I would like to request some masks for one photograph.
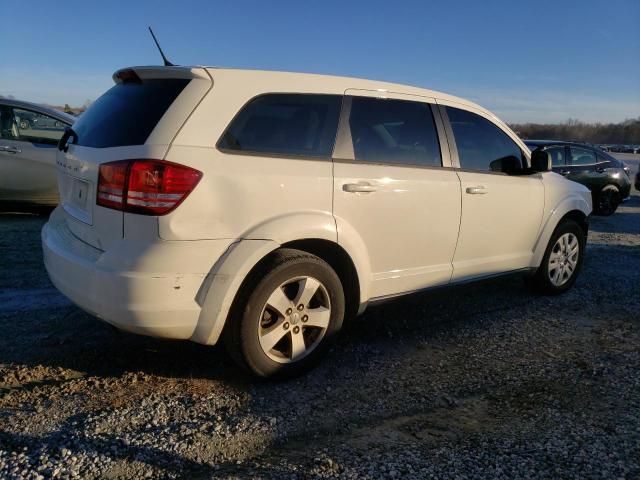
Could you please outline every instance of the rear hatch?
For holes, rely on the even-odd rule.
[[[65,212],[65,221],[75,236],[94,247],[104,250],[123,237],[124,212],[96,205],[98,173],[100,164],[121,160],[144,159],[163,160],[172,141],[183,124],[212,86],[212,81],[205,69],[182,67],[133,67],[116,72],[113,77],[117,84],[100,97],[82,114],[73,127],[74,133],[64,149],[58,152],[57,163],[60,203]]]

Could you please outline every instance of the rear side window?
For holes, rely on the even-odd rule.
[[[426,103],[398,100],[361,97],[353,97],[349,122],[355,160],[378,163],[419,165],[424,166],[441,166],[440,148],[436,129],[430,106]]]
[[[592,165],[596,163],[596,157],[595,153],[591,150],[583,148],[577,147],[570,147],[571,153],[571,165]]]
[[[523,171],[523,154],[518,146],[505,132],[488,120],[474,113],[465,110],[449,107],[445,107],[453,130],[461,168],[470,170],[509,173],[517,173]]]
[[[327,158],[331,156],[335,139],[342,97],[338,95],[278,94],[266,94],[252,100],[235,117],[218,143],[218,147],[223,150],[271,155],[285,155]]]
[[[152,79],[139,82],[130,82],[117,84],[99,98],[82,114],[72,128],[77,134],[76,144],[83,146],[98,148],[137,145],[143,145],[155,127],[169,107],[190,81],[186,79]]]

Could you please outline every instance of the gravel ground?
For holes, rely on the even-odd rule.
[[[560,297],[540,297],[529,292],[520,280],[504,279],[411,297],[375,308],[346,326],[333,351],[319,367],[304,378],[282,383],[258,382],[239,371],[218,348],[146,338],[117,332],[75,308],[52,288],[42,267],[38,233],[46,217],[31,215],[0,215],[0,416],[0,478],[330,478],[640,478],[640,197],[637,192],[612,218],[594,217],[583,272],[573,290]]]

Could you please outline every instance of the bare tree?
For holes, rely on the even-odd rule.
[[[528,123],[511,125],[512,129],[518,132],[521,137],[527,139],[541,139],[575,141],[602,144],[640,144],[640,117],[633,119],[628,119],[622,122],[605,124],[597,123],[583,123],[576,119],[569,119],[565,122],[560,124],[542,124]]]

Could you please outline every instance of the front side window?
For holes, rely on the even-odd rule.
[[[570,147],[571,151],[571,164],[576,166],[581,165],[592,165],[596,163],[596,157],[595,153],[591,150],[583,148],[577,147]]]
[[[355,160],[375,163],[402,164],[425,166],[442,166],[437,132],[430,106],[425,103],[401,100],[360,97],[353,97],[349,122]]]
[[[549,147],[544,150],[549,153],[552,159],[552,166],[565,166],[565,150],[564,146],[558,146],[556,147]]]
[[[451,107],[445,107],[453,130],[461,168],[466,169],[480,171],[511,173],[517,173],[523,171],[523,154],[518,146],[505,132],[488,120],[478,115],[468,111]]]
[[[48,144],[53,145],[57,144],[68,124],[59,120],[44,114],[29,110],[13,107],[13,129],[17,136],[16,140],[39,144]]]
[[[271,155],[286,155],[330,158],[335,140],[342,96],[338,95],[290,94],[267,94],[256,98],[247,104],[232,121],[218,143],[218,147],[223,150]]]

